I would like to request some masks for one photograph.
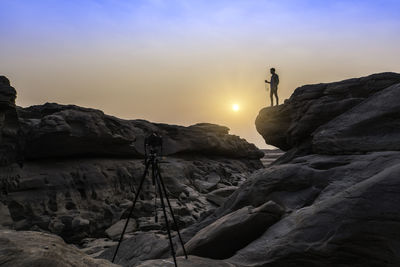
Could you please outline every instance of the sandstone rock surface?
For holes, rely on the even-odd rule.
[[[39,267],[47,266],[68,267],[116,267],[119,265],[115,265],[105,260],[97,259],[93,259],[77,249],[69,245],[65,244],[61,238],[53,235],[43,233],[27,231],[22,231],[18,232],[9,230],[0,230],[0,266],[7,266],[20,267],[24,266]]]
[[[110,239],[118,241],[121,235],[127,220],[128,219],[123,219],[114,224],[107,229],[105,231],[106,234]],[[137,229],[137,225],[135,220],[134,219],[130,219],[126,229],[125,234],[129,234],[133,232]]]

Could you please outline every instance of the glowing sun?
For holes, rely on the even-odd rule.
[[[240,108],[238,104],[233,104],[232,106],[232,110],[236,112],[239,111]]]

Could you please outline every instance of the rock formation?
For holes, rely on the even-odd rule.
[[[256,122],[257,128],[268,143],[289,151],[269,167],[256,171],[230,197],[224,204],[209,216],[185,229],[184,235],[188,249],[195,255],[216,260],[235,266],[311,266],[315,267],[332,266],[399,266],[400,232],[400,152],[399,112],[400,104],[400,74],[384,73],[357,79],[353,79],[335,83],[303,86],[297,89],[291,98],[282,105],[261,110]],[[250,209],[260,208],[269,203],[274,203],[284,212],[265,225],[266,229],[257,233],[256,223],[234,224],[238,214]],[[252,239],[240,238],[233,242],[231,238],[242,231],[253,231]],[[202,244],[214,244],[217,240],[219,245],[214,250]],[[195,257],[191,266],[202,266],[196,263]],[[220,244],[226,244],[217,254]],[[229,253],[223,254],[225,248],[230,248]],[[152,260],[152,264],[162,262]]]
[[[369,133],[373,129],[379,129],[382,123],[394,121],[388,118],[395,116],[397,110],[393,110],[393,104],[386,103],[391,94],[388,90],[394,93],[396,88],[387,89],[391,86],[400,83],[400,74],[392,73],[373,74],[366,77],[325,84],[307,85],[297,88],[289,99],[282,105],[270,108],[265,108],[261,110],[256,120],[256,127],[267,143],[286,151],[291,150],[289,154],[297,153],[306,154],[316,152],[333,153],[341,153],[340,149],[336,152],[328,141],[328,137],[332,143],[333,136],[322,137],[326,132],[327,123],[329,123],[330,129],[338,132],[351,131],[356,135],[362,132]],[[350,120],[347,124],[352,124],[351,120],[358,114],[349,115],[353,108],[366,101],[370,103],[364,106],[364,111],[374,112],[378,109],[379,114],[364,114],[364,122],[352,125],[359,128],[343,129],[341,119],[345,117]],[[375,145],[379,142],[390,142],[386,138],[382,138],[388,130],[393,135],[393,128],[386,124],[385,128],[370,135]],[[383,149],[381,145],[378,149],[356,147],[348,149],[347,153],[356,153],[360,150],[365,151],[391,150],[391,148]],[[379,123],[368,121],[367,116],[379,120],[378,116],[388,117]],[[362,120],[361,116],[358,120]]]
[[[400,178],[400,116],[400,74],[384,73],[334,83],[303,86],[297,89],[291,98],[282,105],[261,110],[256,122],[257,129],[267,142],[288,152],[263,169],[259,160],[262,155],[260,151],[240,138],[229,135],[225,127],[207,124],[184,127],[138,121],[121,120],[91,109],[53,104],[18,109],[21,137],[25,144],[24,156],[26,160],[18,187],[2,197],[0,205],[0,224],[7,229],[46,231],[59,235],[69,242],[80,244],[88,254],[110,260],[115,250],[115,241],[133,197],[143,166],[143,140],[147,133],[158,131],[165,137],[166,151],[169,156],[163,160],[162,169],[187,249],[190,254],[188,260],[179,257],[179,266],[251,266],[256,267],[277,266],[400,266],[400,235]],[[154,222],[154,193],[149,181],[138,205],[116,263],[125,266],[173,266],[163,224]]]
[[[0,199],[0,229],[30,230],[53,233],[61,237],[67,242],[82,246],[87,253],[95,255],[118,239],[144,169],[144,139],[149,133],[156,132],[163,136],[163,155],[161,169],[163,176],[179,226],[183,228],[194,223],[222,204],[247,177],[252,171],[263,167],[260,159],[263,155],[262,151],[238,136],[230,135],[227,127],[204,123],[187,127],[172,125],[151,123],[143,120],[123,120],[105,114],[101,111],[72,105],[60,105],[52,103],[24,108],[14,106],[16,93],[6,78],[1,78],[1,99],[4,104],[0,109],[1,118],[0,123],[1,134],[0,147],[8,150],[1,155],[15,155],[4,163],[8,167],[18,158],[24,158],[24,165],[22,169],[18,168],[18,183],[13,187],[7,186],[7,194],[3,194]],[[165,233],[164,220],[154,221],[155,214],[161,218],[160,199],[155,197],[151,180],[147,179],[135,210],[127,235],[148,234],[162,237]]]
[[[236,158],[259,159],[264,154],[253,145],[238,137],[230,134],[227,127],[204,123],[194,125],[187,127],[172,125],[151,123],[143,120],[124,120],[104,114],[103,111],[70,105],[60,105],[52,103],[47,103],[43,105],[17,109],[25,137],[25,158],[32,159],[79,157],[119,157],[144,158],[144,138],[152,132],[156,132],[163,136],[163,154],[168,155],[188,154]]]

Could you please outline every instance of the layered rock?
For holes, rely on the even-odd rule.
[[[204,123],[194,125],[187,127],[173,125],[152,123],[142,120],[124,120],[104,114],[103,111],[70,105],[60,105],[52,103],[47,103],[40,106],[33,106],[25,109],[19,108],[18,111],[26,141],[25,156],[28,159],[81,156],[92,157],[129,157],[144,158],[144,138],[154,131],[163,136],[163,151],[164,155],[191,154],[209,156],[216,156],[232,158],[260,159],[264,154],[253,145],[238,137],[230,134],[227,127]]]
[[[400,106],[399,104],[400,82],[377,93],[352,109],[344,113],[318,128],[312,135],[312,148],[314,152],[326,154],[361,153],[375,151],[391,151],[400,150],[399,138],[400,134]]]
[[[3,203],[8,207],[8,213],[13,223],[13,228],[18,230],[41,229],[60,235],[68,242],[77,242],[83,238],[90,236],[102,236],[106,229],[122,218],[124,211],[128,209],[134,196],[145,166],[141,160],[117,159],[72,159],[70,160],[52,160],[27,162],[21,172],[19,187],[14,190],[10,191]],[[238,160],[228,160],[220,161],[216,159],[196,158],[189,160],[175,158],[165,159],[161,166],[164,180],[181,227],[189,225],[197,220],[207,211],[216,207],[214,203],[207,200],[207,194],[224,187],[241,184],[249,173],[259,165],[250,161]],[[133,215],[138,219],[139,229],[163,229],[162,221],[158,224],[154,224],[154,189],[149,178],[145,184],[142,196]],[[211,184],[206,180],[212,171],[218,179],[213,181],[212,186],[204,187],[202,183]],[[160,205],[158,200],[158,212],[161,216]]]

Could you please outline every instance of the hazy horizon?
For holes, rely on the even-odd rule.
[[[281,103],[291,95],[296,87],[306,84],[328,82],[369,75],[378,72],[400,72],[399,34],[400,30],[399,3],[393,0],[379,1],[310,1],[278,0],[218,1],[156,0],[126,1],[120,0],[54,1],[0,0],[0,74],[8,77],[18,93],[17,104],[21,106],[39,105],[48,102],[71,104],[103,110],[107,114],[126,119],[144,119],[148,121],[189,126],[201,122],[215,123],[229,127],[232,133],[240,136],[262,148],[268,147],[255,129],[254,122],[259,110],[269,104],[269,95],[265,92],[264,83],[269,67],[275,67],[280,77],[279,94]],[[232,111],[232,104],[240,105],[239,111]]]

